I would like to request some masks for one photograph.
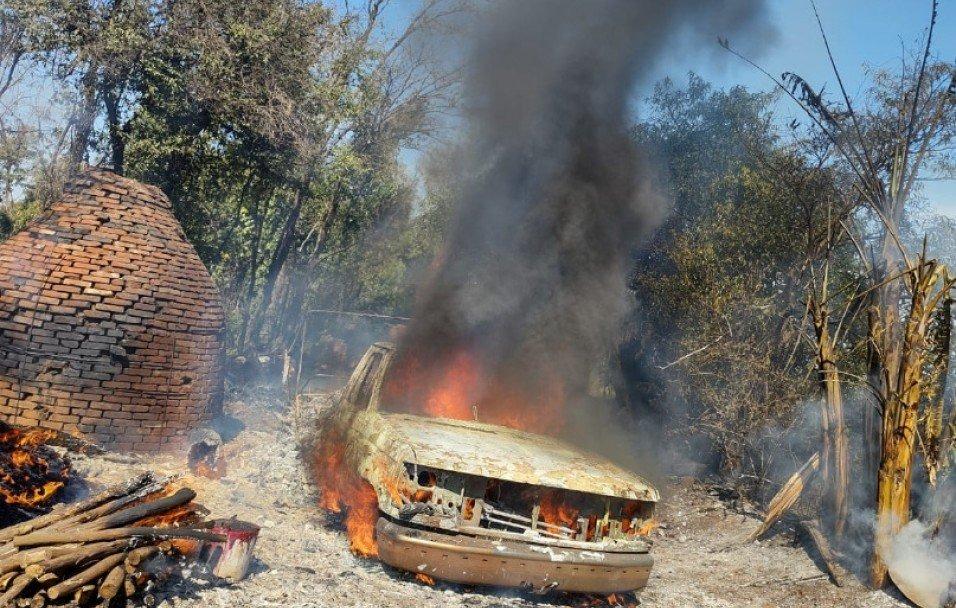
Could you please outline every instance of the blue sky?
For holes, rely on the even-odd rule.
[[[930,2],[921,0],[818,0],[817,5],[841,74],[851,96],[865,87],[864,66],[892,68],[899,65],[903,46],[913,50],[922,38],[929,22]],[[796,72],[817,86],[827,84],[827,90],[836,92],[837,86],[808,0],[773,0],[769,2],[772,21],[778,29],[778,39],[765,50],[759,61],[772,75],[787,71]],[[724,86],[742,84],[750,88],[767,88],[766,77],[745,66],[731,61],[708,65],[699,72],[707,79]],[[942,0],[932,46],[942,60],[956,61],[956,0]],[[923,182],[924,194],[928,204],[940,212],[956,217],[956,180]],[[803,118],[792,105],[780,103],[777,110],[783,115]]]
[[[931,3],[927,0],[817,0],[817,5],[845,83],[851,95],[862,92],[866,85],[864,66],[892,68],[899,65],[904,48],[915,50],[925,34],[929,19]],[[777,37],[756,58],[772,75],[791,70],[801,75],[818,88],[824,84],[828,91],[836,92],[836,83],[829,65],[809,0],[767,0],[771,23],[777,28]],[[766,90],[773,86],[765,76],[727,53],[719,50],[703,57],[696,53],[671,58],[661,67],[659,76],[669,75],[681,81],[691,69],[721,88],[740,84],[752,89]],[[934,49],[941,59],[956,61],[956,0],[942,0],[934,38]],[[956,181],[923,181],[925,201],[936,211],[956,217]],[[386,16],[386,28],[398,31],[418,5],[418,0],[394,0]],[[792,104],[783,99],[777,106],[777,112],[783,122],[804,118]],[[345,0],[333,0],[333,4],[340,4]]]

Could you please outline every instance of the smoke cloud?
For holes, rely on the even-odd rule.
[[[951,473],[941,480],[937,488],[927,490],[926,495],[921,497],[921,519],[910,520],[885,546],[880,548],[880,554],[887,566],[891,578],[896,585],[911,601],[924,608],[935,608],[956,602],[956,521],[952,520],[951,510],[956,502],[956,475]]]
[[[946,600],[950,599],[950,582],[956,582],[953,574],[956,570],[956,558],[951,554],[952,548],[947,544],[949,540],[935,535],[932,529],[919,520],[913,520],[903,527],[882,553],[893,581],[908,598],[918,605],[929,607],[943,606]]]
[[[593,373],[612,345],[627,307],[626,278],[630,259],[664,218],[669,205],[645,151],[636,148],[628,130],[634,121],[634,88],[657,76],[659,65],[690,48],[716,47],[716,37],[755,32],[748,40],[760,39],[768,32],[762,0],[726,0],[721,2],[625,0],[524,0],[494,2],[474,27],[465,90],[469,126],[468,181],[432,275],[420,291],[414,318],[400,345],[397,370],[415,370],[421,390],[446,376],[467,356],[470,385],[467,396],[483,421],[507,423],[516,407],[542,412],[529,426],[541,432],[555,432],[553,404],[566,402],[569,410],[586,398]],[[425,397],[406,384],[402,393],[410,408]]]

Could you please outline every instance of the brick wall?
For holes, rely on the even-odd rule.
[[[219,296],[207,271],[172,214],[170,202],[160,190],[104,171],[88,170],[71,183],[61,200],[25,229],[0,245],[0,418],[14,424],[44,426],[72,433],[117,450],[154,451],[181,441],[190,430],[217,414],[222,404],[222,336],[224,317]]]

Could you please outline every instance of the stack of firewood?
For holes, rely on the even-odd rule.
[[[169,479],[158,479],[147,473],[125,483],[114,486],[75,504],[59,506],[47,514],[0,530],[0,606],[41,608],[50,605],[84,605],[121,606],[129,599],[146,606],[156,602],[150,592],[169,569],[161,564],[173,564],[185,554],[196,555],[201,542],[225,542],[225,537],[203,528],[199,514],[201,508],[193,503],[195,492],[187,488],[174,489]]]

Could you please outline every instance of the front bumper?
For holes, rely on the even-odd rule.
[[[604,594],[637,590],[646,586],[654,560],[648,552],[615,552],[561,547],[522,541],[486,538],[453,532],[441,532],[403,525],[382,517],[376,524],[376,536],[380,559],[391,566],[412,572],[419,572],[435,578],[458,583]]]

